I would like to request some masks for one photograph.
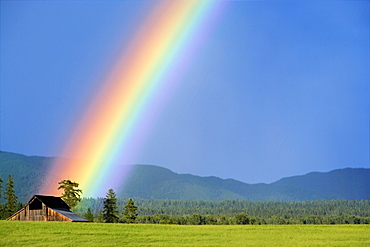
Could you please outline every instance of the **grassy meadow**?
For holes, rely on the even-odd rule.
[[[34,222],[0,221],[0,246],[370,246],[370,225],[268,225],[198,226],[127,224],[78,223],[60,222]]]

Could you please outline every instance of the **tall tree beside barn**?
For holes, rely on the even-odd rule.
[[[133,198],[132,200],[131,197],[128,201],[128,202],[124,208],[123,217],[124,222],[127,223],[135,223],[138,214],[136,212],[138,208],[134,204]]]
[[[7,218],[9,217],[17,211],[17,200],[18,198],[15,194],[14,186],[14,182],[12,176],[10,175],[8,175],[8,179],[7,186],[6,190],[4,194],[5,194],[6,203],[5,204],[4,217]]]
[[[63,192],[61,197],[67,204],[71,209],[77,206],[78,202],[82,201],[81,200],[80,194],[82,194],[82,190],[81,189],[77,189],[79,185],[77,182],[74,182],[70,180],[63,180],[58,183],[59,184],[61,185],[58,187],[58,191],[59,189],[63,189],[64,192]]]
[[[113,189],[109,189],[109,190],[104,201],[104,206],[103,213],[104,221],[107,223],[117,223],[119,218],[118,216],[117,203],[116,195]]]

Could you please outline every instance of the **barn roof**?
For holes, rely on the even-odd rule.
[[[50,196],[40,195],[34,195],[29,202],[29,203],[33,201],[33,200],[37,198],[39,200],[47,206],[47,207],[52,208],[63,208],[68,210],[71,208],[59,197]]]
[[[53,210],[62,215],[68,218],[73,222],[87,222],[89,221],[80,216],[66,209],[62,208],[53,208]]]

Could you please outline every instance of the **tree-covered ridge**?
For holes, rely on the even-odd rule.
[[[17,193],[20,202],[25,203],[34,195],[39,191],[48,170],[52,163],[52,158],[43,157],[35,156],[27,156],[14,153],[0,151],[0,177],[5,178],[10,174],[13,176],[15,185],[14,189]]]
[[[133,197],[147,199],[170,199],[193,200],[209,200],[209,201],[230,199],[234,200],[269,201],[267,200],[279,201],[325,200],[342,199],[353,200],[370,199],[370,169],[359,168],[357,169],[350,168],[335,170],[330,172],[324,173],[315,172],[304,175],[285,178],[270,184],[249,184],[231,179],[223,179],[215,177],[203,177],[186,174],[178,174],[162,167],[147,165],[135,165],[127,179],[125,187],[118,193],[119,197]]]
[[[201,200],[205,201],[228,200],[273,201],[296,201],[319,200],[336,200],[340,199],[353,200],[370,199],[370,169],[360,168],[353,168],[341,169],[323,173],[315,172],[304,175],[285,178],[270,184],[249,184],[231,179],[223,179],[215,177],[203,177],[187,174],[178,174],[168,169],[162,167],[149,165],[134,165],[121,188],[116,188],[117,198],[165,199],[178,200]],[[0,151],[0,177],[5,178],[9,173],[13,176],[19,202],[26,203],[33,195],[38,193],[50,167],[53,163],[53,158],[23,155]]]

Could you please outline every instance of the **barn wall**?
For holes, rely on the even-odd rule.
[[[27,220],[26,218],[26,214],[24,209],[18,212],[10,218],[7,220],[14,220],[23,221]]]
[[[45,219],[45,214],[43,214],[43,210],[42,209],[40,210],[28,210],[29,214],[26,218],[28,219],[26,220],[33,221],[44,221]]]
[[[30,221],[43,221],[47,220],[47,208],[44,204],[42,208],[43,209],[31,210],[29,209],[29,205],[25,205],[27,206],[22,210],[17,213],[7,220],[11,220]]]

